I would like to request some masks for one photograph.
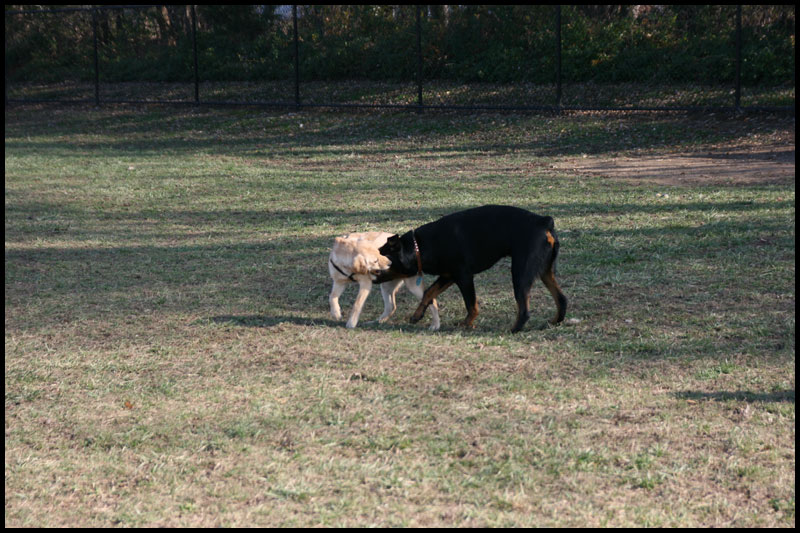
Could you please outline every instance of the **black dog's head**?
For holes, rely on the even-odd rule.
[[[375,281],[378,283],[402,277],[408,277],[417,274],[417,267],[414,253],[412,240],[410,231],[402,236],[394,235],[388,238],[387,242],[379,248],[379,253],[391,260],[391,264],[388,270],[380,273]]]
[[[402,243],[401,239],[399,235],[396,234],[389,237],[386,243],[379,248],[380,254],[389,257],[393,256],[398,257],[402,250]]]

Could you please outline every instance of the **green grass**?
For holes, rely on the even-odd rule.
[[[6,526],[737,526],[794,526],[795,374],[794,180],[741,184],[722,179],[685,186],[627,182],[562,169],[557,163],[572,157],[694,153],[713,146],[767,147],[794,139],[794,119],[581,114],[561,116],[284,112],[119,107],[110,109],[14,107],[6,111],[5,290]],[[544,286],[533,287],[531,320],[520,334],[509,334],[515,313],[507,260],[475,278],[481,312],[472,331],[456,326],[466,312],[457,289],[441,295],[442,331],[407,322],[415,304],[405,291],[398,299],[398,315],[385,325],[368,324],[383,307],[377,294],[369,298],[358,329],[351,331],[328,315],[327,253],[335,235],[371,228],[401,232],[458,209],[487,203],[513,204],[555,217],[561,245],[557,275],[570,302],[565,325],[547,326],[554,307]],[[348,312],[356,291],[342,297]]]

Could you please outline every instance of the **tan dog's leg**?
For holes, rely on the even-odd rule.
[[[407,289],[420,300],[422,300],[424,294],[424,290],[422,284],[416,286],[416,277],[410,277],[403,280]],[[434,297],[431,301],[432,310],[431,313],[432,317],[432,321],[429,329],[432,331],[437,331],[440,327],[440,319],[437,300]]]
[[[431,305],[432,311],[431,310],[432,319],[431,326],[428,328],[432,331],[438,331],[440,327],[440,319],[439,314],[438,303],[435,298],[431,300]]]
[[[403,278],[386,282],[381,284],[381,292],[384,303],[384,309],[383,314],[379,317],[378,322],[382,323],[386,322],[389,318],[396,310],[396,294],[403,282]]]
[[[370,280],[368,275],[360,275],[356,278],[359,284],[359,291],[355,301],[349,318],[346,327],[351,329],[357,327],[358,320],[364,304],[370,292],[372,285],[372,281]]]
[[[331,292],[329,296],[330,310],[332,317],[336,320],[341,320],[342,315],[339,303],[339,298],[347,286],[347,282],[343,282],[334,280]]]

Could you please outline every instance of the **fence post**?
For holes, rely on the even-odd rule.
[[[297,5],[293,5],[292,8],[294,37],[294,56],[295,78],[295,105],[298,110],[300,106],[300,86],[299,63],[299,45],[298,28],[297,9]]]
[[[556,8],[556,106],[559,112],[561,111],[562,103],[562,60],[561,56],[562,48],[561,25],[561,5],[557,5]]]
[[[194,56],[194,85],[195,103],[199,105],[199,71],[198,64],[197,41],[197,26],[196,5],[191,5],[192,29],[193,50]]]
[[[8,77],[8,71],[7,48],[8,50],[7,41],[7,33],[4,37],[5,44],[5,48],[6,60],[4,61],[5,71],[5,107],[8,107],[8,88],[9,84]]]
[[[420,5],[416,5],[416,26],[417,48],[417,71],[418,105],[418,113],[422,113],[423,100],[422,77],[423,77],[422,70],[423,63],[422,58],[421,35],[421,9]]]
[[[98,10],[96,7],[92,9],[93,35],[94,53],[95,86],[95,105],[99,107],[100,103],[99,88],[99,65],[98,42],[98,20],[97,16]]]
[[[736,61],[735,84],[735,109],[737,113],[741,110],[741,77],[742,55],[742,5],[737,5],[736,16]]]

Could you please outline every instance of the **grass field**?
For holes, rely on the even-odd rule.
[[[736,174],[710,177],[699,167],[689,181],[623,180],[575,169],[581,160],[701,154],[735,147],[757,155],[794,144],[794,118],[576,114],[557,117],[536,115],[286,112],[248,109],[12,107],[5,114],[5,526],[795,526],[795,178],[768,175],[742,183]],[[457,327],[466,310],[455,287],[442,295],[442,331],[428,332],[428,316],[412,327],[407,320],[416,303],[402,291],[397,315],[386,325],[369,324],[383,308],[378,293],[370,296],[358,329],[350,331],[328,315],[327,255],[334,236],[368,228],[402,232],[456,210],[486,203],[512,204],[554,217],[561,244],[557,276],[570,303],[565,324],[551,328],[552,299],[540,283],[532,291],[532,318],[522,333],[510,335],[515,312],[507,260],[475,278],[481,312],[472,331]],[[356,291],[349,288],[341,302],[348,312]]]

